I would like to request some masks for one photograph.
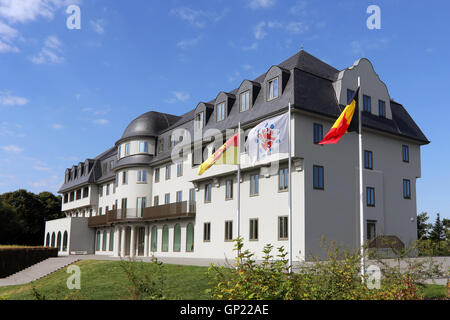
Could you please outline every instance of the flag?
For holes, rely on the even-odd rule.
[[[226,141],[224,145],[223,145],[216,151],[205,161],[201,164],[198,170],[198,175],[201,175],[213,165],[216,164],[238,164],[238,160],[237,158],[239,153],[238,146],[238,133],[237,133]]]
[[[252,165],[261,160],[273,154],[282,153],[288,153],[288,141],[289,137],[288,128],[289,114],[287,113],[264,121],[259,124],[250,131],[246,143],[246,148]]]
[[[330,130],[327,134],[319,144],[336,144],[345,133],[354,131],[359,132],[359,104],[358,100],[359,92],[360,88],[358,87],[351,101],[345,108]]]

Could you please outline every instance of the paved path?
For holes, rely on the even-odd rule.
[[[36,280],[46,276],[58,270],[79,260],[79,257],[75,256],[70,256],[68,257],[59,257],[49,258],[20,271],[5,278],[0,279],[0,287],[5,286],[25,284]]]

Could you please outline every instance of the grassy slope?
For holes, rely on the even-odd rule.
[[[97,300],[110,299],[129,299],[128,281],[118,261],[81,260],[76,263],[80,268],[81,272],[81,291],[68,290],[66,284],[69,274],[66,272],[67,268],[62,269],[44,278],[37,280],[32,284],[4,287],[0,287],[0,296],[6,296],[10,299],[35,299],[31,288],[34,286],[40,294],[44,295],[46,299],[63,299],[67,298]],[[207,267],[184,266],[174,265],[164,265],[166,271],[166,284],[172,298],[183,299],[207,299],[210,297],[204,292],[208,287],[208,280],[206,275]]]
[[[4,287],[0,287],[0,297],[5,296],[12,300],[19,299],[35,299],[32,290],[33,285],[40,294],[44,295],[46,299],[63,299],[70,298],[75,299],[106,300],[129,299],[128,281],[118,261],[81,260],[76,263],[81,269],[81,291],[72,291],[67,289],[66,282],[69,276],[66,272],[67,268],[62,269],[42,279],[37,280],[32,284]],[[204,292],[208,287],[208,280],[206,275],[207,267],[185,266],[164,264],[166,272],[166,283],[171,299],[208,299],[209,295]],[[445,286],[433,285],[425,285],[421,290],[426,299],[441,299],[446,297],[446,290]]]

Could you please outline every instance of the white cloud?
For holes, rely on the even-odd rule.
[[[56,123],[54,125],[53,123],[51,127],[56,130],[60,130],[64,129],[64,125]]]
[[[16,47],[14,43],[13,43],[15,39],[21,38],[19,32],[15,29],[7,25],[0,21],[0,53],[13,52],[19,52],[20,50]]]
[[[191,39],[187,39],[179,41],[176,45],[180,48],[182,49],[186,49],[190,47],[194,46],[199,43],[200,39],[201,41],[201,36],[198,36],[198,37]]]
[[[305,32],[309,29],[308,25],[302,22],[291,22],[287,24],[286,29],[289,32],[296,34],[300,34]]]
[[[109,122],[109,120],[102,118],[101,119],[97,119],[93,120],[94,125],[95,124],[102,125],[107,125]]]
[[[175,8],[170,11],[170,15],[173,15],[178,17],[181,19],[186,21],[192,25],[198,28],[203,28],[210,22],[217,22],[221,20],[225,17],[229,10],[224,8],[221,13],[202,11],[204,10],[196,10],[186,7],[178,7],[180,8]]]
[[[275,20],[276,21],[267,21],[269,22],[262,21],[257,24],[254,28],[254,33],[255,39],[260,40],[266,37],[268,33],[265,29],[282,29],[290,33],[296,34],[300,34],[306,32],[309,28],[307,24],[303,22],[293,21],[283,23]]]
[[[184,92],[180,91],[174,91],[173,93],[172,91],[173,97],[169,99],[166,99],[165,102],[168,103],[174,103],[179,101],[184,102],[190,99],[190,97],[189,93]]]
[[[105,30],[104,29],[104,24],[105,26],[104,20],[100,19],[99,19],[95,21],[90,21],[91,27],[93,28],[94,32],[100,35],[104,34]]]
[[[82,1],[74,0],[0,0],[0,16],[10,22],[14,23],[18,22],[23,23],[36,20],[37,18],[42,17],[49,19],[53,19],[55,12],[59,9],[67,6],[71,4],[78,4]]]
[[[34,169],[38,171],[51,171],[51,168],[43,166],[33,166],[33,170]]]
[[[29,100],[23,97],[15,96],[11,95],[11,93],[7,91],[8,92],[4,92],[0,91],[0,104],[8,106],[22,106],[28,103],[30,101]]]
[[[1,146],[0,149],[1,149],[5,152],[9,153],[16,154],[23,152],[24,149],[18,146],[14,145],[8,145],[6,146]]]
[[[274,5],[276,1],[277,0],[250,0],[248,6],[253,9],[266,8],[268,8]]]
[[[301,1],[297,1],[297,3],[289,9],[290,13],[296,15],[303,15],[306,13],[305,11],[307,4],[307,2],[303,0],[299,0]]]
[[[259,40],[259,39],[263,39],[267,34],[268,33],[264,31],[264,26],[265,28],[266,24],[264,21],[259,22],[254,28],[254,34],[255,38]]]
[[[61,49],[61,42],[57,36],[51,35],[45,41],[44,46],[38,54],[29,59],[35,64],[58,64],[63,63],[64,59],[61,55],[62,50]]]

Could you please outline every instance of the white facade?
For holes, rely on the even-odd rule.
[[[85,234],[81,235],[87,239],[86,248],[90,248],[100,255],[129,256],[184,257],[218,259],[234,259],[234,240],[237,236],[238,223],[247,249],[256,253],[256,258],[260,258],[265,244],[288,248],[288,239],[282,226],[288,214],[288,193],[285,187],[280,189],[280,169],[288,168],[287,154],[282,154],[275,162],[271,159],[252,167],[243,147],[241,157],[241,216],[237,222],[237,186],[236,165],[215,165],[199,177],[197,173],[198,166],[193,166],[192,153],[188,153],[181,166],[169,158],[158,160],[158,137],[123,137],[110,152],[96,159],[105,176],[96,182],[88,181],[64,189],[62,209],[71,218],[47,222],[45,234],[69,229],[69,249],[63,253],[75,251],[70,248],[77,237],[71,237],[70,225],[80,216],[88,223]],[[320,243],[322,237],[351,249],[359,248],[358,155],[358,137],[353,133],[346,134],[338,144],[322,146],[314,143],[314,125],[322,126],[325,136],[336,118],[294,108],[291,118],[292,136],[292,253],[294,261],[307,259],[311,255],[323,255]],[[369,204],[364,198],[364,213],[365,225],[373,227],[377,235],[396,235],[406,246],[416,239],[416,179],[420,177],[420,146],[425,143],[412,138],[369,127],[363,127],[363,151],[371,151],[372,168],[364,170],[364,195],[367,187],[374,189],[374,204]],[[380,117],[376,101],[385,101],[385,119],[392,121],[391,101],[386,86],[380,79],[367,59],[361,59],[351,67],[338,73],[332,85],[337,103],[346,105],[348,88],[356,89],[357,76],[361,77],[361,91],[373,99],[372,116]],[[283,95],[295,89],[294,69],[289,75],[281,74],[279,104]],[[315,186],[314,166],[322,167],[323,173],[323,187]],[[251,176],[258,176],[257,193],[251,194]],[[265,78],[272,78],[284,69],[272,67]],[[410,181],[410,197],[405,197],[403,188],[404,180]],[[259,122],[253,121],[242,126],[246,133]],[[227,197],[227,180],[232,180],[232,197]],[[251,104],[261,100],[252,91]],[[408,151],[408,162],[402,158],[405,145]],[[266,97],[264,82],[258,96]],[[232,220],[232,235],[225,235]],[[226,99],[226,94],[220,93],[217,99]],[[216,121],[214,112],[208,121]],[[81,199],[77,199],[77,190],[81,190]],[[206,195],[210,184],[210,200]],[[105,163],[112,174],[106,173]],[[88,195],[82,192],[87,187]]]

